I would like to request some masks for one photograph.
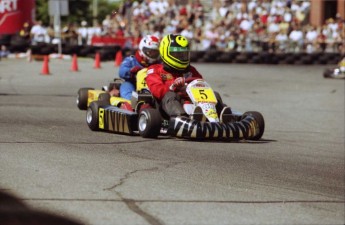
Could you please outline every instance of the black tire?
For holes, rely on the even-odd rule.
[[[89,127],[92,131],[98,131],[99,129],[99,109],[100,107],[108,105],[106,102],[102,101],[93,101],[87,109],[86,116],[86,121]]]
[[[140,136],[144,138],[157,138],[157,137],[160,133],[161,125],[162,123],[162,119],[159,110],[152,108],[147,108],[142,110],[139,114],[138,123],[138,128]]]
[[[265,128],[265,123],[263,115],[259,112],[255,111],[248,111],[243,114],[245,117],[245,115],[249,115],[253,117],[257,123],[257,125],[256,129],[259,129],[259,133],[252,137],[248,138],[250,140],[260,140],[263,135]]]
[[[77,105],[80,110],[85,110],[87,109],[88,95],[88,91],[90,90],[94,90],[94,88],[80,88],[78,91],[78,93],[76,101]]]
[[[228,105],[224,104],[221,96],[219,93],[220,92],[214,91],[214,95],[215,94],[217,100],[216,109],[218,116],[220,116],[220,114],[223,108],[227,106]]]
[[[334,69],[326,69],[323,74],[324,78],[332,78],[333,77]]]
[[[98,98],[98,100],[106,103],[109,105],[110,105],[110,99],[111,97],[109,93],[101,93]]]

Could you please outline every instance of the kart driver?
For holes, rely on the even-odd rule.
[[[184,88],[185,86],[185,80],[188,78],[203,78],[201,74],[190,64],[190,56],[189,43],[187,38],[178,34],[170,34],[165,36],[164,36],[160,43],[159,50],[162,64],[158,64],[152,65],[148,68],[146,80],[147,85],[154,98],[161,104],[162,108],[169,117],[188,116],[181,103],[182,97],[186,95]],[[216,106],[217,112],[220,112],[220,116],[224,122],[226,117],[231,113],[231,108],[224,105],[218,92],[214,92],[217,99],[217,104]],[[193,113],[200,113],[201,109],[200,107],[196,107]]]
[[[139,47],[135,54],[130,56],[126,57],[121,64],[119,70],[119,77],[125,80],[120,86],[119,95],[124,98],[130,100],[132,95],[132,91],[136,91],[136,75],[138,71],[149,66],[153,64],[159,63],[159,38],[155,36],[151,35],[146,35],[140,40]],[[114,96],[118,90],[112,90],[109,94]]]
[[[158,64],[148,67],[146,82],[152,94],[160,103],[163,109],[170,117],[183,116],[188,116],[181,104],[181,93],[178,92],[185,86],[185,79],[191,77],[202,78],[202,76],[190,63],[190,58],[189,43],[186,37],[180,35],[170,34],[163,37],[160,44],[159,48],[162,64]]]

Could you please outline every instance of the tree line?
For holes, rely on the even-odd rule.
[[[106,0],[97,0],[98,5],[97,8],[97,15],[94,19],[94,0],[68,0],[69,8],[69,16],[61,16],[61,20],[62,24],[75,23],[80,24],[80,21],[85,20],[91,25],[94,20],[97,20],[100,24],[104,18],[108,15],[114,12],[118,11],[121,6],[121,2],[110,2]],[[36,0],[36,20],[42,20],[43,24],[48,25],[53,23],[53,17],[49,16],[49,12],[48,5],[49,0]]]

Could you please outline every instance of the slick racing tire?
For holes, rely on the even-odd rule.
[[[102,101],[93,101],[87,109],[86,116],[86,121],[89,127],[92,131],[98,131],[99,129],[99,107],[105,106],[108,105],[106,102]]]
[[[324,78],[330,78],[334,77],[334,73],[333,75],[334,71],[334,69],[326,69],[323,74]]]
[[[77,105],[80,110],[85,110],[87,109],[88,95],[88,91],[90,90],[94,90],[94,88],[80,88],[78,91],[78,93],[76,101]]]
[[[157,137],[160,133],[161,125],[162,121],[161,116],[158,110],[156,109],[151,108],[147,108],[142,110],[139,114],[138,125],[139,134],[144,138],[157,138]]]
[[[101,93],[98,98],[98,100],[104,102],[108,103],[109,106],[110,104],[110,98],[111,98],[109,93]]]
[[[261,113],[256,111],[248,111],[243,114],[243,116],[247,115],[251,116],[255,119],[256,123],[256,130],[259,129],[259,132],[255,135],[252,137],[248,138],[248,140],[259,140],[263,135],[265,128],[265,122],[263,117]]]

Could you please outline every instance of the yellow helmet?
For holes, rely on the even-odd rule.
[[[178,35],[170,34],[163,37],[163,38],[160,43],[160,47],[159,47],[161,58],[164,64],[171,68],[172,69],[179,70],[183,70],[187,68],[189,66],[190,62],[190,58],[189,43],[187,38],[181,35]]]

